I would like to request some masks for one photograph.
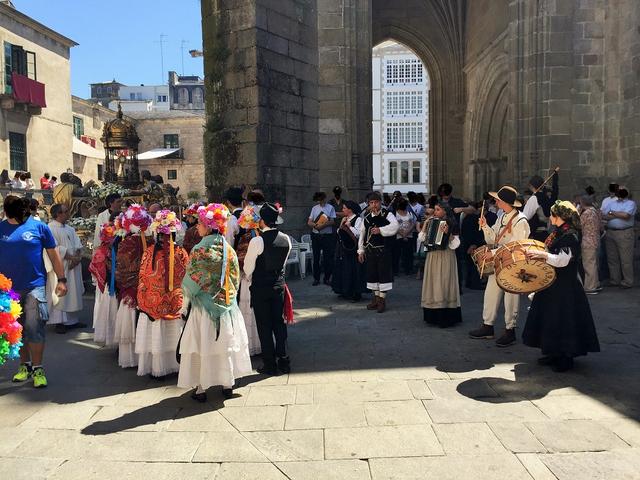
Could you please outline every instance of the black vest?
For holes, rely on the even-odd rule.
[[[276,229],[264,231],[261,235],[264,246],[263,253],[257,257],[255,269],[252,275],[252,295],[256,288],[272,288],[283,287],[285,282],[285,264],[289,251],[289,242],[287,236]]]
[[[247,230],[239,226],[239,230],[235,237],[234,238],[234,242],[233,246],[234,250],[237,250],[240,239],[247,233]],[[242,212],[241,208],[240,210],[233,211],[232,215],[238,220],[239,220]]]
[[[388,210],[382,208],[379,214],[374,216],[370,211],[364,218],[365,232],[364,245],[366,249],[382,249],[387,246],[389,246],[394,237],[383,237],[381,233],[375,235],[370,232],[372,228],[376,227],[380,228],[388,225],[391,223],[387,220]]]
[[[343,249],[347,252],[354,252],[358,249],[357,238],[355,242],[352,237],[345,231],[341,228],[339,228],[337,233],[339,242]],[[346,222],[350,227],[355,228],[356,222],[359,216],[354,216],[352,220]]]

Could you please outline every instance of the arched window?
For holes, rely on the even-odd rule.
[[[203,89],[201,88],[194,88],[192,92],[193,106],[193,107],[197,109],[204,108],[204,100]]]
[[[178,93],[178,104],[181,106],[185,107],[188,105],[189,101],[189,94],[187,89],[183,87],[184,88],[179,88]]]

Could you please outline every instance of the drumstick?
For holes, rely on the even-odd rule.
[[[539,186],[541,187],[536,188],[533,192],[534,195],[540,191],[553,177],[560,169],[558,165],[554,170],[552,174],[548,176],[546,180]]]
[[[481,208],[480,219],[484,218],[484,211],[485,205],[484,200]],[[479,231],[483,230],[482,229],[482,225],[481,227],[479,223]]]

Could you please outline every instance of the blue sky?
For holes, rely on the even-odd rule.
[[[185,39],[184,73],[203,76],[202,58],[191,58],[187,51],[191,49],[202,49],[200,1],[194,0],[13,0],[14,6],[23,13],[79,43],[71,52],[72,94],[84,98],[90,97],[89,84],[114,79],[127,85],[167,83],[167,71],[172,70],[182,73],[182,66],[180,50],[181,41]],[[161,78],[160,34],[165,34],[164,53],[164,74]]]

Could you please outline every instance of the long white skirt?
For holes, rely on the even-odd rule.
[[[54,307],[48,312],[50,313],[49,318],[47,322],[48,325],[56,325],[61,324],[67,326],[71,326],[79,323],[79,316],[81,312],[66,312],[59,310]]]
[[[179,371],[179,365],[176,360],[176,348],[184,322],[180,319],[172,320],[161,320],[151,321],[147,315],[141,312],[139,316],[136,331],[135,352],[138,356],[138,375],[142,376],[150,374],[157,377],[168,375]]]
[[[136,310],[122,302],[121,303],[116,314],[115,333],[115,340],[118,345],[118,364],[123,368],[129,368],[138,366],[138,360],[135,352],[136,316]]]
[[[94,342],[105,345],[109,347],[117,345],[115,338],[115,329],[116,317],[118,309],[118,301],[116,296],[110,297],[107,288],[103,293],[96,287],[93,321],[94,335]]]
[[[257,329],[257,326],[253,310],[250,302],[251,296],[250,287],[252,282],[243,275],[240,286],[240,296],[239,307],[243,316],[248,338],[249,351],[251,356],[257,355],[261,353],[261,346]]]
[[[180,347],[181,359],[178,380],[178,387],[185,388],[194,388],[200,385],[204,390],[215,385],[220,385],[227,389],[233,387],[236,379],[252,374],[252,368],[249,353],[247,335],[243,318],[240,310],[235,304],[230,310],[221,316],[219,337],[216,341],[216,328],[209,314],[199,307],[193,306],[184,329]]]

